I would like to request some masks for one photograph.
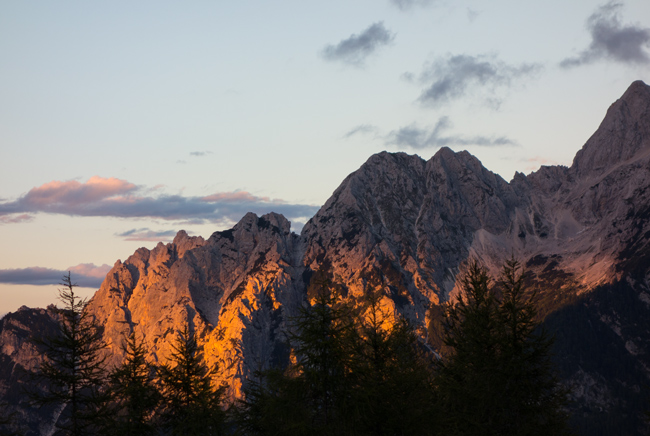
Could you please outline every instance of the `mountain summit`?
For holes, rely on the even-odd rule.
[[[638,157],[644,157],[650,150],[650,87],[641,81],[634,81],[621,98],[611,105],[606,116],[598,129],[576,155],[570,170],[578,178],[582,178],[599,175],[610,170],[615,167]]]
[[[556,334],[557,361],[564,381],[571,386],[583,429],[625,425],[633,435],[640,427],[641,389],[650,379],[650,251],[650,87],[638,80],[609,109],[601,125],[575,157],[572,167],[546,166],[527,176],[518,172],[510,183],[485,168],[471,153],[443,148],[427,161],[404,153],[378,153],[346,178],[298,236],[290,231],[290,224],[283,216],[273,213],[259,217],[249,212],[233,229],[214,233],[206,240],[180,232],[172,243],[139,249],[123,262],[117,261],[88,306],[103,326],[115,363],[121,359],[121,339],[133,331],[144,339],[151,360],[165,362],[176,331],[187,325],[197,334],[209,363],[218,363],[231,397],[241,396],[241,388],[256,371],[285,363],[290,358],[285,336],[290,321],[309,299],[309,288],[315,274],[325,274],[341,286],[347,299],[355,300],[370,288],[384,290],[382,306],[408,318],[424,340],[436,347],[434,325],[442,304],[454,299],[458,275],[471,259],[477,259],[497,275],[504,260],[514,254],[527,268],[529,289],[536,291],[546,326]],[[2,378],[0,392],[6,395],[17,381],[9,366],[35,367],[39,358],[24,339],[38,318],[47,320],[47,311],[21,310],[0,320]],[[602,410],[622,417],[601,420]]]

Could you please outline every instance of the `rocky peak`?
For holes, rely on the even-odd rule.
[[[650,327],[639,329],[650,317],[650,254],[650,86],[636,81],[608,112],[600,127],[577,155],[572,167],[545,166],[527,176],[517,172],[510,184],[484,167],[478,159],[465,151],[455,152],[445,146],[427,161],[404,153],[378,153],[345,179],[318,213],[304,227],[300,237],[290,232],[290,222],[280,214],[247,214],[230,230],[215,232],[208,240],[179,231],[171,244],[159,244],[153,249],[140,248],[124,262],[117,261],[88,307],[101,323],[116,363],[120,360],[122,339],[133,330],[145,341],[151,361],[166,362],[176,330],[187,324],[196,332],[209,364],[219,364],[221,380],[231,385],[229,396],[241,397],[241,388],[254,372],[289,359],[286,337],[287,327],[307,300],[307,290],[314,271],[328,271],[353,302],[371,287],[383,292],[382,306],[411,320],[423,339],[434,319],[436,306],[455,297],[457,276],[471,258],[482,261],[496,275],[504,260],[513,254],[526,266],[528,277],[550,317],[584,296],[595,295],[582,302],[560,327],[564,336],[585,329],[560,355],[572,356],[571,376],[588,390],[597,385],[604,398],[614,397],[623,389],[640,391],[638,380],[615,381],[609,370],[601,373],[581,363],[597,367],[603,355],[625,355],[638,362],[643,381],[650,379]],[[16,361],[33,367],[33,351],[22,347],[24,333],[36,329],[27,309],[23,309],[0,320],[0,374],[8,374]],[[614,346],[583,359],[577,354],[608,334]],[[40,314],[51,324],[51,316],[44,311]],[[583,322],[586,312],[592,313],[590,322]],[[582,396],[582,405],[593,401]],[[621,314],[633,314],[627,322]]]
[[[578,179],[584,179],[601,175],[616,166],[643,154],[650,152],[650,87],[641,81],[634,81],[621,98],[611,105],[598,129],[576,155],[570,170]]]
[[[190,237],[185,230],[180,230],[175,237],[172,244],[176,247],[177,254],[179,258],[182,258],[186,252],[193,249],[201,246],[205,244],[205,240],[200,236],[194,237]]]

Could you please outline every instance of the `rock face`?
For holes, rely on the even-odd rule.
[[[241,396],[241,388],[255,371],[285,362],[289,352],[285,334],[292,318],[309,298],[307,290],[315,272],[327,273],[352,299],[362,295],[368,287],[384,289],[384,303],[412,321],[426,341],[435,306],[454,298],[457,278],[469,259],[478,259],[496,276],[504,259],[514,255],[528,268],[528,286],[538,291],[540,310],[548,327],[556,334],[557,361],[563,378],[571,385],[579,418],[575,424],[587,434],[610,434],[624,428],[627,435],[641,431],[642,388],[650,379],[650,89],[644,82],[634,82],[623,96],[610,107],[600,127],[577,154],[571,167],[545,167],[527,176],[518,172],[510,183],[486,169],[472,154],[441,148],[429,161],[402,153],[380,153],[371,157],[361,168],[347,177],[315,216],[304,227],[301,235],[290,233],[290,224],[281,214],[247,215],[231,230],[215,233],[207,240],[180,232],[171,244],[159,244],[152,250],[141,248],[123,262],[117,261],[88,307],[102,324],[115,362],[120,361],[122,339],[133,330],[144,339],[153,361],[164,362],[170,354],[170,342],[185,324],[197,333],[209,363],[219,363],[222,380],[229,384],[231,397]],[[0,395],[14,382],[4,369],[11,365],[31,366],[38,355],[15,352],[22,347],[12,320],[15,314],[6,316],[0,328],[3,370]]]
[[[89,309],[105,324],[105,335],[115,362],[121,360],[121,343],[133,331],[144,340],[153,360],[164,363],[170,355],[170,344],[182,326],[187,325],[196,333],[205,349],[205,354],[209,364],[219,364],[222,379],[229,384],[231,397],[239,396],[242,382],[254,371],[275,363],[280,356],[278,349],[282,344],[278,341],[284,328],[285,313],[295,313],[303,299],[301,274],[304,269],[300,263],[301,242],[298,236],[290,232],[290,224],[283,216],[272,213],[259,218],[250,212],[231,230],[215,233],[206,241],[199,237],[189,237],[181,231],[170,245],[159,244],[152,250],[140,249],[123,263],[117,262],[89,304]]]

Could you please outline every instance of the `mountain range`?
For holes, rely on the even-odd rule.
[[[516,173],[510,183],[487,169],[471,153],[442,148],[427,161],[413,154],[381,152],[370,157],[358,170],[348,176],[298,235],[290,231],[290,223],[281,214],[246,215],[230,230],[216,232],[206,239],[180,231],[171,243],[139,249],[125,260],[116,262],[87,307],[102,325],[113,363],[121,361],[123,337],[134,331],[143,337],[152,362],[166,362],[177,331],[186,324],[197,334],[209,364],[219,364],[221,379],[229,385],[228,398],[237,398],[256,371],[284,364],[289,358],[286,333],[292,319],[309,300],[313,278],[320,274],[331,278],[353,302],[370,288],[383,290],[382,306],[412,321],[422,340],[434,348],[441,346],[437,326],[443,304],[456,298],[459,277],[470,260],[479,260],[496,278],[505,259],[515,256],[525,267],[527,288],[536,292],[539,314],[545,328],[555,336],[554,359],[563,382],[571,388],[573,422],[581,435],[639,434],[644,430],[643,412],[650,409],[647,387],[650,382],[650,113],[650,87],[638,80],[609,109],[600,126],[577,154],[571,166],[544,166],[530,174]],[[54,410],[29,411],[20,395],[21,369],[34,369],[41,360],[38,348],[27,339],[35,333],[55,329],[54,310],[22,308],[0,320],[0,398],[10,403],[34,429],[43,432],[52,422]]]

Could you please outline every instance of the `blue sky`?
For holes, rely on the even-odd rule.
[[[415,153],[427,160],[442,146],[471,151],[489,169],[510,181],[515,171],[529,173],[543,164],[570,164],[575,153],[596,129],[608,108],[636,78],[650,83],[650,3],[646,0],[611,2],[549,0],[544,2],[411,0],[271,1],[238,1],[30,2],[0,1],[0,225],[0,314],[23,305],[44,306],[55,301],[57,276],[71,268],[89,296],[109,266],[129,256],[136,248],[170,241],[178,230],[207,237],[214,231],[231,227],[246,211],[284,213],[298,231],[345,177],[381,150]]]

